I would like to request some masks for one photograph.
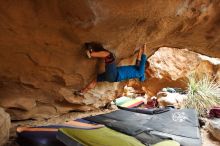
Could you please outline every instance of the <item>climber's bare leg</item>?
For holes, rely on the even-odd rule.
[[[143,52],[143,48],[140,48],[137,56],[137,60],[141,60],[141,56]]]
[[[147,55],[146,54],[146,44],[144,44],[144,46],[143,44],[139,50],[136,60],[136,67],[138,67],[139,68],[141,60],[142,53],[143,54]]]
[[[91,89],[95,88],[95,87],[97,83],[96,78],[94,79],[82,89],[80,91],[82,94],[86,92]]]

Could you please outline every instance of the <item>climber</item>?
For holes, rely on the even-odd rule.
[[[114,55],[109,51],[103,48],[103,46],[99,43],[94,42],[84,43],[84,47],[86,51],[88,58],[93,58],[91,57],[99,58],[103,58],[105,61],[105,72],[101,74],[97,75],[97,78],[93,79],[86,87],[78,91],[75,91],[74,94],[83,96],[82,95],[89,90],[95,87],[97,82],[102,82],[106,81],[111,82],[117,82],[129,79],[138,78],[139,78],[140,82],[145,80],[145,71],[148,67],[150,62],[146,61],[146,54],[145,56],[146,48],[146,44],[142,45],[138,52],[137,58],[136,61],[136,65],[120,66],[117,67],[115,61]]]

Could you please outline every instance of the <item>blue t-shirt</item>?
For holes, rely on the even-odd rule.
[[[140,81],[144,81],[145,79],[145,69],[146,59],[147,61],[146,55],[142,54],[140,64],[140,65],[138,68],[136,65],[122,66],[117,67],[117,71],[118,71],[116,82],[117,82],[129,79],[135,78],[139,78]]]

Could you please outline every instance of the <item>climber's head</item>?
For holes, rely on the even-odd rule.
[[[84,42],[83,48],[87,49],[85,50],[96,51],[94,52],[98,51],[102,51],[105,50],[101,43],[95,42],[86,42],[85,44]]]

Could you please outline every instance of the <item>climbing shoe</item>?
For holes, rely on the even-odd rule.
[[[74,91],[73,93],[75,94],[73,95],[84,96],[84,93],[80,91]]]

